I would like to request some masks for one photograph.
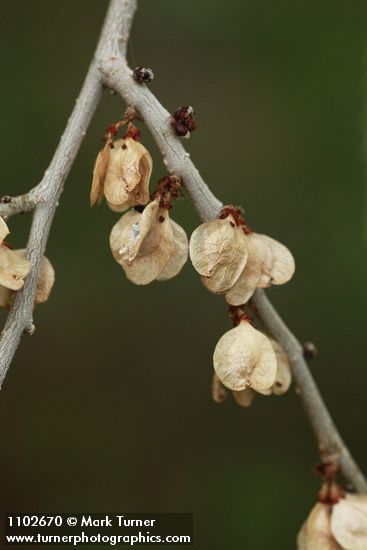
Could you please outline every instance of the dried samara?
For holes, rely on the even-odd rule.
[[[0,287],[12,291],[16,291],[22,288],[24,284],[24,279],[30,271],[30,264],[27,258],[18,251],[11,250],[4,242],[5,239],[9,233],[9,228],[1,216],[0,219]]]
[[[314,507],[300,531],[297,540],[297,550],[367,550],[367,495],[359,495],[347,493],[334,504],[317,503]]]
[[[43,256],[41,262],[37,281],[34,305],[46,302],[48,300],[55,281],[55,272],[51,263],[47,257]],[[15,292],[6,287],[0,286],[0,306],[9,309],[11,305]],[[14,254],[22,261],[26,260],[26,249],[21,249],[19,250],[14,250]]]
[[[92,186],[90,194],[90,202],[92,207],[96,202],[101,202],[104,195],[109,206],[114,210],[121,212],[134,205],[146,205],[149,201],[149,182],[152,170],[152,159],[146,148],[138,141],[131,137],[124,138],[113,142],[110,137],[97,157],[95,165]]]
[[[245,407],[250,407],[257,393],[267,396],[272,395],[280,396],[287,392],[291,384],[292,378],[288,357],[277,341],[269,337],[269,340],[274,351],[276,359],[276,375],[272,386],[266,389],[256,391],[249,388],[239,391],[233,391],[234,398],[238,405]]]
[[[257,288],[263,288],[273,285],[283,284],[290,280],[295,270],[295,263],[292,255],[286,247],[270,237],[252,232],[246,225],[242,216],[240,209],[229,206],[223,209],[219,219],[212,220],[201,225],[193,232],[190,241],[190,257],[194,267],[201,276],[201,280],[208,290],[216,294],[224,294],[227,301],[230,305],[237,306],[247,303]]]
[[[257,330],[246,319],[242,319],[236,327],[230,330],[223,335],[218,342],[215,349],[213,359],[214,369],[217,376],[221,383],[226,387],[236,392],[240,392],[247,389],[252,389],[258,391],[267,390],[271,388],[275,382],[277,373],[277,359],[273,348],[269,340],[264,334]]]
[[[145,285],[155,280],[164,281],[176,276],[182,268],[188,258],[188,240],[184,229],[170,218],[168,209],[161,206],[159,197],[148,204],[142,212],[138,209],[133,209],[123,215],[113,228],[110,235],[110,245],[112,253],[117,262],[122,266],[128,279],[137,285]]]

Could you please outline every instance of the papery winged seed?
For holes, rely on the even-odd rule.
[[[124,140],[119,140],[114,143],[114,147],[110,152],[110,157],[106,173],[104,185],[104,191],[106,199],[109,204],[121,208],[131,206],[135,204],[146,204],[149,200],[149,183],[152,167],[152,160],[149,153],[142,144],[131,138]]]
[[[11,297],[14,295],[14,291],[12,291],[9,289],[5,287],[0,285],[0,307],[4,308],[9,309],[11,301]]]
[[[11,290],[18,290],[24,286],[24,277],[29,273],[30,267],[29,261],[25,258],[19,258],[15,253],[15,252],[0,244],[0,285],[1,285]]]
[[[134,210],[131,210],[122,216],[113,227],[110,234],[110,244],[111,250],[116,261],[121,265],[131,259],[136,242],[136,238],[132,229],[134,224],[140,224],[142,214]]]
[[[292,277],[295,270],[295,262],[293,257],[288,248],[279,242],[265,235],[254,233],[252,233],[247,237],[250,238],[257,248],[262,260],[262,274],[258,286],[261,288],[265,288],[270,286],[273,284],[277,285],[287,283]]]
[[[115,205],[107,201],[106,200],[107,205],[112,211],[121,213],[126,211],[129,206],[127,203],[127,202],[122,203],[122,205]],[[133,206],[132,204],[131,206]]]
[[[237,236],[238,232],[232,217],[228,217],[225,219],[218,219],[207,222],[195,229],[191,236],[190,243],[190,258],[195,268],[201,275],[210,277],[218,264],[229,264],[233,257],[235,252],[237,252],[238,242]],[[247,249],[245,246],[245,251],[247,254]]]
[[[304,525],[303,525],[297,539],[297,550],[343,550],[332,536],[330,522],[330,506],[321,503],[317,503],[312,510]]]
[[[261,277],[262,271],[262,261],[255,245],[249,238],[246,241],[248,252],[248,257],[244,269],[237,280],[231,288],[226,292],[225,297],[227,303],[234,306],[238,306],[246,304],[253,294],[257,287]]]
[[[131,211],[124,215],[112,229],[110,237],[110,244],[112,252],[116,260],[123,268],[128,279],[136,284],[144,285],[154,281],[167,264],[174,248],[173,233],[167,209],[159,208],[159,201],[153,201],[144,210],[142,214],[136,211]]]
[[[246,238],[241,228],[236,227],[233,218],[230,216],[225,219],[215,220],[205,223],[198,227],[193,233],[190,240],[190,258],[195,268],[202,277],[203,284],[213,293],[223,293],[233,285],[240,275],[247,261],[247,249]]]
[[[100,203],[103,197],[104,191],[104,182],[106,174],[108,164],[110,156],[110,145],[111,141],[108,139],[103,149],[99,153],[96,160],[93,173],[93,178],[92,185],[90,193],[90,203],[92,207],[96,203]]]
[[[267,337],[255,329],[247,321],[242,321],[238,326],[224,334],[218,342],[214,352],[214,368],[216,373],[223,384],[230,389],[237,391],[250,387],[256,390],[263,390],[271,387],[274,382],[276,374],[276,358],[272,347]]]
[[[344,550],[367,550],[367,495],[361,495],[347,494],[346,497],[334,505],[331,518],[331,530],[334,537]]]
[[[233,396],[237,404],[241,406],[246,408],[250,407],[255,397],[255,393],[252,389],[248,388],[245,389],[241,391],[233,391]]]
[[[112,252],[117,262],[121,264],[132,262],[138,253],[141,246],[149,231],[151,231],[156,221],[159,205],[159,201],[153,201],[146,207],[142,213],[132,210],[123,215],[117,223],[113,227],[110,236],[110,244]]]
[[[277,361],[277,372],[275,381],[271,389],[273,394],[277,395],[281,395],[285,393],[289,388],[291,384],[292,378],[291,370],[287,354],[284,351],[277,341],[272,338],[269,338],[275,353]]]
[[[145,151],[142,157],[141,157],[139,169],[141,176],[141,180],[138,188],[133,196],[134,204],[140,204],[144,205],[148,203],[150,199],[149,187],[149,183],[152,170],[152,159],[148,151],[144,147]]]
[[[127,200],[130,192],[140,182],[139,163],[133,155],[133,159],[129,158],[131,154],[131,148],[122,149],[123,140],[119,140],[114,143],[114,147],[110,152],[110,160],[108,164],[104,184],[104,192],[106,200],[110,203],[116,205],[124,204]],[[128,169],[125,168],[129,161]]]
[[[47,301],[51,293],[55,280],[55,272],[53,267],[51,263],[47,257],[43,256],[40,267],[39,275],[37,283],[36,290],[35,303],[38,304],[43,303]]]
[[[166,220],[160,226],[156,225],[146,237],[138,254],[132,262],[123,266],[128,279],[137,284],[144,285],[154,281],[167,264],[172,253],[174,245],[173,234],[171,226],[169,223],[167,210],[164,210]]]
[[[306,550],[308,549],[307,540],[307,522],[305,522],[302,526],[302,527],[298,533],[297,538],[297,550]]]
[[[7,225],[3,218],[0,215],[0,245],[9,233],[9,230]]]
[[[276,357],[277,363],[277,368],[276,377],[274,383],[270,388],[263,390],[258,390],[258,393],[267,396],[274,394],[276,395],[280,395],[286,392],[289,388],[291,381],[291,373],[287,356],[277,341],[270,337],[269,336],[269,340],[273,348]]]
[[[55,272],[53,267],[49,259],[44,255],[41,260],[38,276],[36,288],[35,301],[35,305],[46,302],[50,296],[55,280]],[[26,249],[20,249],[13,252],[19,259],[23,260],[27,260]]]
[[[272,395],[272,389],[270,388],[262,390],[257,390],[257,393],[262,394],[260,395],[267,396]]]
[[[149,237],[153,238],[154,234],[158,238],[160,234],[163,237],[166,231],[160,231],[164,225],[158,219],[163,217],[167,223],[166,225],[170,225],[168,211],[159,208],[159,200],[155,200],[148,204],[142,213],[140,219],[131,225],[131,231],[134,242],[132,253],[129,258],[129,262],[133,261],[137,255],[146,244]],[[171,234],[172,230],[168,232],[168,228],[164,227],[167,232]]]
[[[188,239],[185,230],[178,224],[174,221],[170,220],[173,233],[174,247],[171,255],[167,264],[157,277],[157,281],[166,281],[176,276],[181,270],[187,261],[188,255]]]
[[[227,398],[227,391],[226,389],[220,381],[217,375],[214,372],[212,383],[212,397],[215,403],[222,404]]]

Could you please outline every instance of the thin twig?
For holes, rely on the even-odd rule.
[[[267,329],[280,344],[289,357],[298,394],[302,402],[317,440],[321,456],[336,454],[339,461],[340,470],[345,480],[351,483],[358,492],[367,492],[367,485],[365,477],[354,460],[348,448],[339,433],[314,379],[304,358],[302,346],[282,319],[273,306],[263,290],[258,289],[253,298],[253,303],[255,311]]]
[[[132,72],[124,58],[109,60],[101,65],[100,69],[104,76],[105,84],[121,95],[128,104],[136,108],[143,117],[163,156],[164,162],[169,172],[180,177],[200,217],[204,221],[217,217],[223,205],[213,194],[203,180],[178,138],[174,135],[170,122],[170,115],[145,85],[137,84],[132,77]],[[342,439],[322,398],[315,382],[303,357],[302,347],[271,304],[263,291],[258,290],[253,298],[253,302],[259,316],[269,332],[273,334],[288,355],[292,367],[295,383],[319,445],[320,454],[337,454],[340,464],[340,471],[347,482],[360,492],[367,492],[367,482]]]
[[[28,212],[32,211],[35,207],[39,199],[38,199],[34,189],[29,192],[25,194],[14,197],[2,197],[0,200],[0,216],[6,220],[13,215],[21,213]]]
[[[128,66],[124,57],[120,55],[119,59],[109,60],[99,65],[104,78],[105,85],[117,92],[124,98],[127,104],[136,108],[143,118],[158,146],[163,156],[163,161],[170,173],[179,176],[185,184],[185,187],[202,219],[206,220],[216,217],[223,205],[213,194],[200,175],[197,169],[190,159],[190,155],[184,148],[181,141],[174,135],[170,121],[171,116],[145,85],[137,84],[132,77],[132,71]]]
[[[50,229],[64,184],[87,130],[89,124],[102,95],[103,83],[97,65],[103,60],[126,53],[126,45],[132,20],[136,7],[136,0],[111,0],[97,48],[79,96],[53,158],[40,183],[28,194],[1,205],[0,214],[8,216],[17,211],[23,211],[26,204],[28,210],[34,207],[33,217],[27,249],[28,257],[31,263],[31,270],[25,281],[24,287],[16,295],[0,338],[0,387],[24,332],[32,332],[33,318],[33,305],[40,262],[45,251]]]

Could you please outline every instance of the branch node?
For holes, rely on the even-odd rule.
[[[24,330],[24,334],[31,336],[33,335],[36,330],[36,325],[35,327],[34,323],[30,323]]]

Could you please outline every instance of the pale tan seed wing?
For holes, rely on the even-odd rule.
[[[267,396],[272,395],[272,390],[270,389],[266,389],[264,390],[257,390],[257,393],[262,394],[260,395]]]
[[[257,357],[254,361],[254,367],[251,374],[251,386],[255,391],[266,390],[272,387],[275,380],[277,369],[277,363],[274,351],[268,338],[262,333],[250,326],[253,331],[255,339],[257,343],[255,347],[257,351]]]
[[[190,257],[194,267],[200,275],[207,276],[211,276],[214,270],[219,263],[229,264],[233,257],[237,242],[236,237],[237,233],[233,218],[229,217],[224,220],[212,220],[201,225],[195,229],[190,238]]]
[[[121,213],[127,210],[131,205],[130,205],[128,200],[123,203],[119,205],[115,205],[107,201],[106,202],[109,208],[114,211],[117,212]]]
[[[131,138],[124,140],[119,140],[114,143],[115,147],[111,150],[110,159],[107,170],[104,189],[106,200],[113,205],[121,206],[127,203],[127,205],[140,204],[145,204],[149,199],[149,183],[152,167],[152,161],[148,152],[142,144]]]
[[[145,148],[145,154],[141,157],[140,161],[139,170],[141,178],[139,184],[135,190],[132,194],[131,201],[134,201],[132,205],[139,204],[144,205],[148,203],[150,199],[149,185],[152,169],[152,160],[150,155]]]
[[[239,277],[232,287],[226,292],[225,297],[228,304],[235,306],[245,305],[252,296],[258,285],[262,274],[262,261],[255,245],[250,239],[247,239],[248,258],[244,269]]]
[[[288,282],[293,276],[295,269],[295,262],[293,257],[288,248],[279,242],[265,235],[253,233],[248,236],[256,246],[262,259],[263,265],[262,270],[263,272],[258,287],[265,288],[273,284],[278,285]]]
[[[218,342],[214,351],[213,362],[215,371],[218,377],[223,384],[230,389],[237,391],[242,390],[250,386],[250,379],[249,375],[252,364],[253,346],[253,341],[251,337],[247,338],[241,323],[240,325],[230,330],[223,335]]]
[[[215,349],[213,358],[215,371],[222,383],[228,388],[236,391],[240,391],[250,387],[256,390],[263,390],[271,387],[274,382],[276,374],[276,358],[272,347],[267,337],[252,327],[249,323],[244,321],[223,335],[217,344]]]
[[[143,246],[147,244],[146,238],[152,235],[154,229],[158,229],[158,234],[161,227],[167,220],[167,224],[170,225],[169,215],[167,210],[159,208],[159,200],[157,199],[148,204],[145,208],[141,216],[140,227],[140,232],[136,243],[134,247],[133,259]],[[164,230],[169,229],[164,226]],[[162,236],[163,235],[166,231],[162,232]],[[165,221],[162,224],[162,219]],[[157,236],[156,234],[153,235]]]
[[[51,263],[47,257],[43,256],[42,258],[37,281],[35,300],[35,304],[43,303],[47,301],[51,293],[55,280],[55,272],[53,267]],[[26,261],[26,249],[14,250],[14,254],[19,258]]]
[[[255,397],[255,392],[248,388],[241,391],[233,391],[233,396],[237,404],[241,406],[246,408],[250,407]]]
[[[236,227],[233,218],[230,216],[223,220],[214,220],[201,225],[194,231],[190,240],[190,256],[195,269],[202,275],[201,279],[205,287],[210,291],[216,294],[222,294],[232,286],[239,277],[246,263],[248,254],[247,249],[246,238],[241,228]]]
[[[281,395],[288,391],[291,384],[292,378],[291,370],[287,354],[284,351],[277,341],[272,338],[269,338],[275,353],[277,361],[277,372],[275,381],[272,387],[272,393],[276,395]]]
[[[174,248],[172,253],[167,264],[157,278],[158,281],[165,281],[170,279],[176,276],[181,270],[185,264],[187,260],[188,256],[188,239],[185,230],[178,224],[172,220],[170,222],[172,227],[174,242]]]
[[[144,191],[146,192],[147,185],[149,181],[152,169],[152,160],[150,155],[146,148],[139,142],[132,138],[128,138],[123,141],[126,146],[127,160],[124,166],[123,174],[123,178],[129,191],[135,190],[136,184],[136,175],[138,174],[139,179],[138,183],[144,182],[145,187]]]
[[[0,286],[0,307],[4,308],[9,309],[10,305],[11,298],[14,293],[15,292],[3,286]]]
[[[124,215],[112,229],[110,237],[110,244],[114,257],[123,268],[129,280],[140,285],[144,285],[154,281],[167,264],[174,247],[173,233],[167,209],[160,209],[158,201],[152,201],[141,214],[135,211],[131,211]]]
[[[122,149],[122,139],[115,142],[114,147],[110,152],[110,160],[107,168],[104,185],[104,194],[108,203],[115,205],[123,205],[127,201],[129,194],[140,181],[139,168],[134,155],[132,163],[130,158],[129,160],[130,148]],[[128,181],[126,180],[126,176],[128,176]]]
[[[302,525],[302,527],[298,533],[297,538],[297,550],[308,550],[307,540],[307,536],[306,531],[307,527],[306,522]]]
[[[0,244],[0,285],[12,290],[18,290],[24,286],[24,278],[28,273],[30,269],[30,262],[25,258],[21,258],[16,255],[15,252]]]
[[[330,516],[330,508],[328,505],[317,503],[312,510],[306,522],[304,529],[303,541],[301,540],[304,546],[299,546],[298,550],[305,548],[308,550],[343,550],[335,540],[331,533]]]
[[[363,550],[367,549],[367,495],[361,495],[347,494],[346,498],[339,501],[333,508],[331,520],[331,530],[334,537],[342,547],[347,550]]]
[[[35,300],[36,304],[44,303],[48,300],[52,290],[55,280],[55,272],[53,267],[51,263],[47,257],[43,256],[41,263],[38,280],[37,283]]]
[[[201,278],[204,285],[210,292],[217,294],[222,294],[227,290],[233,286],[238,279],[246,264],[248,256],[248,252],[246,238],[241,228],[237,227],[233,228],[228,218],[223,222],[227,222],[228,235],[232,231],[234,235],[231,245],[225,247],[219,257],[219,261],[213,270],[210,276]]]
[[[137,285],[145,285],[155,280],[166,266],[173,251],[174,245],[173,233],[169,218],[168,211],[161,208],[158,212],[158,217],[164,217],[164,222],[157,221],[147,235],[142,244],[137,255],[131,263],[127,263],[123,265],[127,278]]]
[[[121,264],[132,262],[138,253],[147,235],[152,229],[157,220],[157,215],[159,208],[159,201],[153,201],[144,209],[143,213],[132,210],[123,215],[118,222],[114,225],[110,234],[110,246],[113,254],[117,262]]]
[[[222,404],[227,398],[227,391],[226,389],[220,381],[217,375],[214,372],[212,383],[212,397],[215,402],[219,404]]]
[[[2,217],[0,215],[0,245],[10,232],[6,223]]]
[[[121,265],[129,260],[132,256],[135,245],[140,233],[140,228],[141,214],[133,209],[122,216],[113,227],[110,234],[110,247],[115,260]]]
[[[104,182],[107,170],[107,168],[110,156],[110,141],[107,141],[103,149],[99,153],[96,160],[93,173],[93,178],[92,185],[90,193],[90,205],[92,206],[96,203],[100,203],[103,197],[104,189]]]

